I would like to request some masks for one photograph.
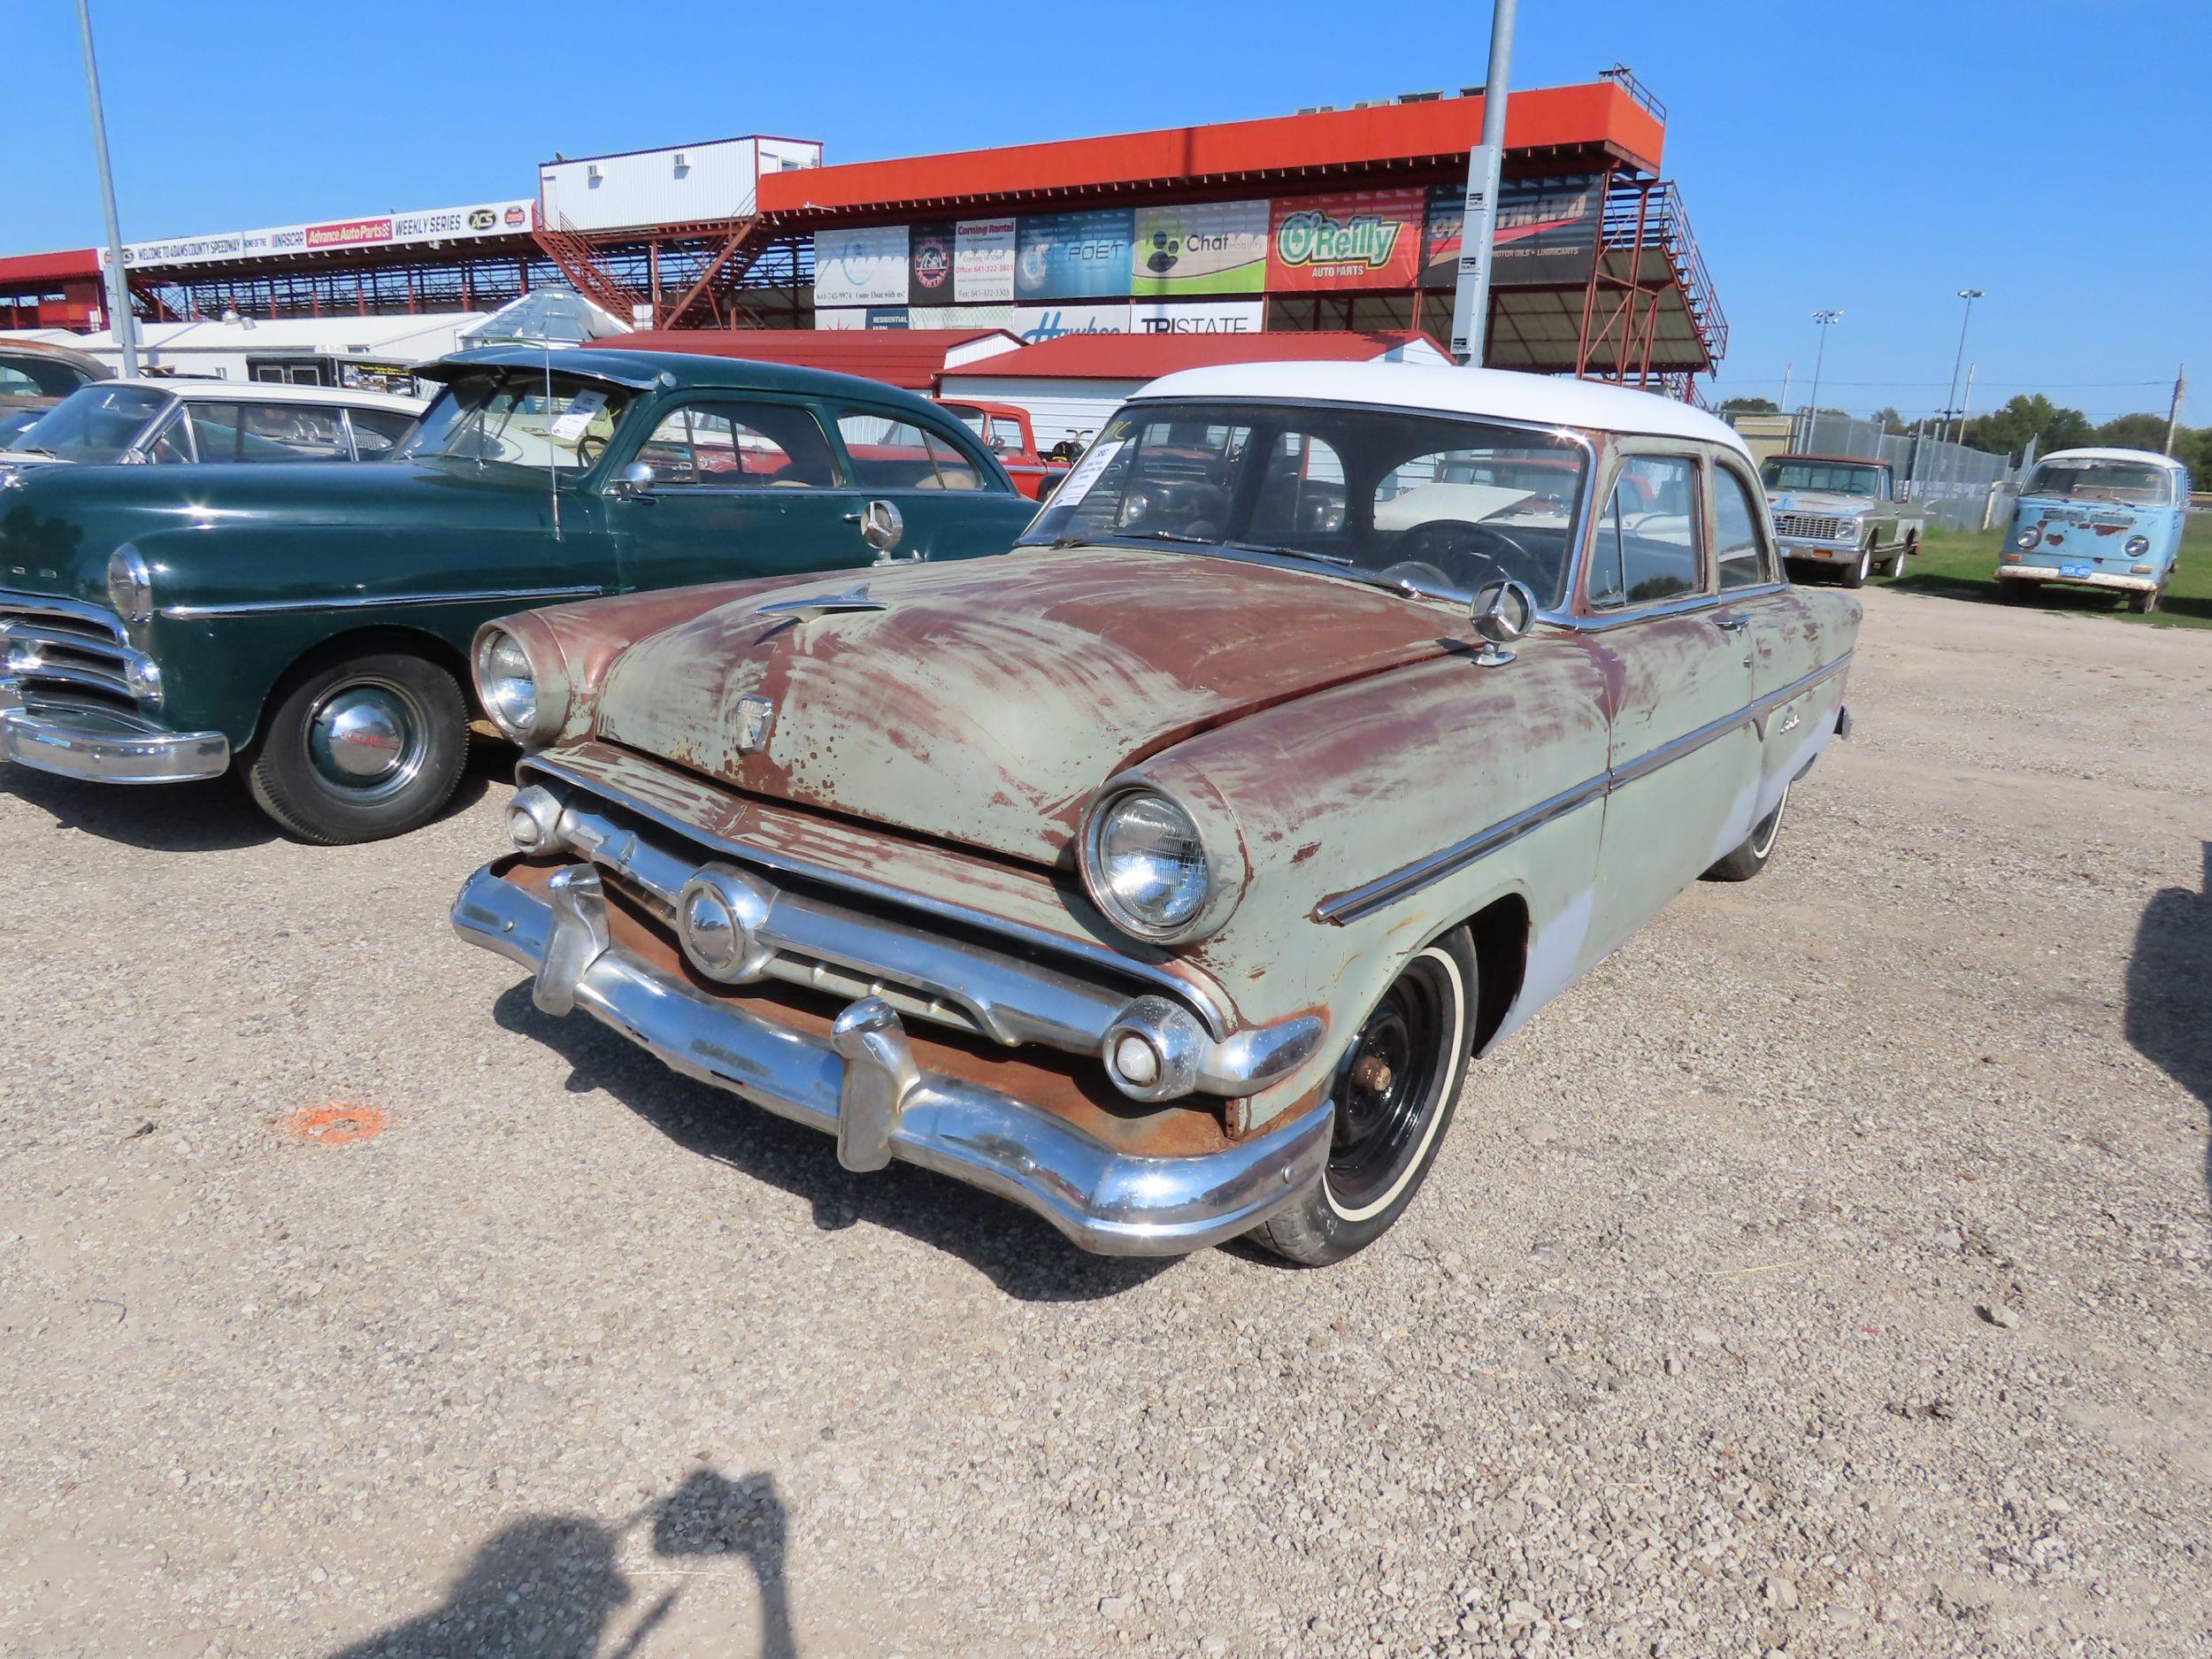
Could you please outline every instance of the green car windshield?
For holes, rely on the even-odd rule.
[[[1587,463],[1586,447],[1571,434],[1514,428],[1473,419],[1356,406],[1162,403],[1130,406],[1110,422],[1021,537],[1026,544],[1082,541],[1149,542],[1288,557],[1425,596],[1464,602],[1482,585],[1503,577],[1525,582],[1543,609],[1563,603]]]
[[[634,394],[609,382],[557,372],[549,375],[526,371],[468,376],[453,382],[433,403],[398,454],[409,457],[444,457],[567,472],[586,470],[600,459]]]
[[[1771,491],[1829,492],[1879,498],[1882,494],[1882,474],[1879,467],[1846,463],[1775,459],[1765,462],[1761,473],[1763,487]]]

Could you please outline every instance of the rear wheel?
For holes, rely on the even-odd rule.
[[[1885,566],[1884,573],[1886,578],[1893,580],[1902,577],[1906,571],[1906,562],[1909,557],[1916,552],[1916,542],[1909,537],[1898,549]]]
[[[1718,881],[1744,881],[1753,879],[1765,868],[1776,847],[1791,788],[1787,784],[1774,810],[1753,828],[1752,833],[1743,842],[1705,872],[1701,879]]]
[[[375,652],[328,662],[299,674],[279,696],[244,774],[249,790],[260,808],[285,831],[301,840],[327,845],[367,841],[404,833],[426,823],[445,805],[460,780],[467,752],[467,710],[458,683],[450,672],[418,657],[400,652]]]
[[[1473,947],[1464,929],[1456,929],[1414,956],[1355,1034],[1331,1083],[1336,1110],[1329,1161],[1323,1174],[1297,1202],[1254,1231],[1254,1240],[1295,1263],[1317,1266],[1341,1260],[1381,1236],[1402,1213],[1431,1167],[1470,1064],[1478,979]]]

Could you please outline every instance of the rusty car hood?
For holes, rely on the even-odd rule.
[[[1185,551],[1088,547],[1022,549],[1003,557],[833,572],[771,588],[757,583],[689,618],[632,643],[610,670],[596,710],[597,735],[765,796],[811,805],[1048,865],[1065,860],[1087,801],[1121,767],[1240,715],[1460,647],[1467,632],[1450,611],[1317,572]],[[864,588],[871,610],[834,611],[801,619],[762,607]]]

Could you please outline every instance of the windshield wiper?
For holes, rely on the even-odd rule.
[[[1323,563],[1336,567],[1349,569],[1355,568],[1355,561],[1348,557],[1327,553],[1313,549],[1283,545],[1259,544],[1244,542],[1229,542],[1222,544],[1236,550]]]

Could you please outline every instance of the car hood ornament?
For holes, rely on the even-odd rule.
[[[810,622],[829,614],[888,611],[887,603],[869,599],[864,582],[840,593],[810,596],[772,603],[757,608],[754,615],[789,618],[794,624]]]

